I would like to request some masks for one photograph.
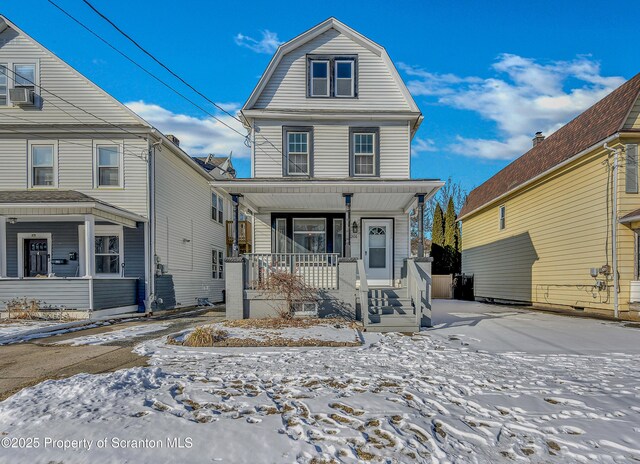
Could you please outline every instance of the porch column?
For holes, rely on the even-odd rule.
[[[3,216],[0,216],[0,278],[7,277],[7,237],[6,228],[7,218]]]
[[[95,219],[93,215],[85,215],[84,221],[85,231],[85,277],[93,277],[95,273]]]
[[[418,194],[418,245],[417,256],[420,258],[424,257],[424,226],[425,204],[425,194]]]
[[[351,202],[353,194],[345,193],[343,195],[345,199],[345,205],[346,209],[345,218],[345,232],[344,230],[346,240],[345,247],[345,258],[351,258]]]
[[[233,236],[232,253],[232,257],[239,257],[239,197],[242,195],[236,194],[232,194],[233,208]]]

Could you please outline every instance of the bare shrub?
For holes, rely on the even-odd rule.
[[[302,276],[297,275],[285,270],[272,270],[266,278],[260,281],[258,288],[265,296],[271,299],[281,299],[285,302],[275,309],[277,317],[284,319],[288,319],[292,318],[294,305],[305,302],[317,302],[318,298],[317,291],[306,283]]]
[[[35,299],[30,299],[26,298],[13,298],[6,303],[6,308],[9,318],[14,319],[21,319],[32,320],[38,318],[38,313],[40,310],[40,301]]]
[[[210,347],[219,342],[223,341],[229,335],[227,331],[206,326],[198,326],[186,338],[182,344],[183,346],[196,347]]]

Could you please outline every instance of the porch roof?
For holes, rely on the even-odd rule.
[[[118,223],[128,227],[135,227],[137,222],[146,222],[147,219],[139,215],[77,191],[67,190],[16,190],[14,191],[0,191],[0,215],[5,216],[36,217],[65,216],[90,214],[105,220]]]
[[[215,181],[213,185],[224,190],[228,193],[241,195],[240,204],[256,212],[264,211],[287,210],[345,211],[344,194],[352,194],[352,211],[368,212],[383,211],[407,212],[415,207],[417,200],[416,195],[423,194],[427,201],[444,183],[437,179],[358,178],[307,178],[282,177],[278,178],[256,178]]]

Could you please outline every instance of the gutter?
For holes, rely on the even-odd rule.
[[[553,172],[560,169],[599,147],[604,143],[607,143],[619,137],[621,132],[617,132],[612,135],[583,150],[577,154],[530,179],[495,198],[471,211],[459,217],[457,221],[462,221],[472,215],[498,202],[517,191],[522,189],[532,184]]]

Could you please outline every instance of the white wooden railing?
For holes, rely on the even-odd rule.
[[[244,255],[247,260],[247,272],[246,281],[248,289],[258,289],[263,282],[267,281],[271,273],[287,271],[302,277],[308,286],[318,289],[338,289],[338,262],[339,254],[335,253],[252,253]]]
[[[414,312],[417,326],[420,327],[426,288],[422,288],[424,282],[419,273],[419,271],[413,259],[407,259],[407,287],[408,295],[414,306]]]
[[[369,296],[368,285],[364,263],[363,259],[357,259],[357,276],[359,280],[359,294],[361,313],[362,320],[365,330],[369,322]]]

